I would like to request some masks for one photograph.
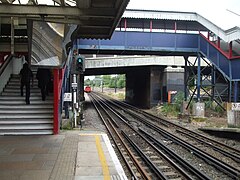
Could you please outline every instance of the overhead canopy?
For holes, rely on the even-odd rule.
[[[49,22],[61,23],[70,24],[77,24],[78,28],[74,34],[76,37],[74,38],[98,38],[105,39],[110,38],[129,1],[130,0],[49,0],[45,1],[37,0],[30,0],[26,3],[22,2],[25,0],[0,0],[0,22],[3,26],[11,24],[10,17],[14,17],[14,22],[21,30],[21,26],[26,25],[26,19],[39,20],[43,20]],[[5,30],[10,27],[6,26]],[[48,4],[42,4],[45,2]]]

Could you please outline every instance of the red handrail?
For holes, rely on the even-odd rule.
[[[229,60],[236,59],[240,59],[240,56],[232,56],[232,57],[227,53],[225,52],[215,44],[207,38],[201,33],[200,34],[201,36],[213,46],[222,54]]]

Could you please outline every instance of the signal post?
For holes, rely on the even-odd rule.
[[[83,112],[84,90],[83,92],[84,77],[85,65],[85,61],[84,57],[75,52],[73,56],[73,60],[72,73],[72,93],[73,111],[73,126],[76,127],[79,125],[82,126],[82,123],[84,119]]]

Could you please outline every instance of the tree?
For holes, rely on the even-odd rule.
[[[85,80],[84,83],[85,86],[90,86],[92,82],[91,81],[89,78]]]
[[[102,78],[103,78],[103,82],[104,86],[109,87],[111,79],[111,76],[109,75],[103,75]]]
[[[95,76],[95,78],[93,80],[96,87],[100,87],[101,85],[102,77],[100,76]]]
[[[119,75],[118,77],[117,84],[117,88],[124,88],[126,85],[125,80],[126,82],[125,77],[125,75]]]

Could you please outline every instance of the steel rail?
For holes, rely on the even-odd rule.
[[[163,124],[162,120],[163,121],[166,123],[168,123],[164,125],[167,126],[167,124],[169,124],[183,130],[191,133],[206,139],[214,143],[224,147],[232,151],[234,151],[234,153],[238,154],[239,157],[240,155],[240,150],[237,149],[229,146],[223,143],[222,143],[210,138],[203,135],[195,132],[193,131],[180,126],[172,122],[170,122],[166,120],[161,118],[148,113],[137,108],[128,104],[115,100],[112,100],[116,103],[121,104],[124,106],[134,110],[141,114],[142,114],[153,120],[157,120],[159,122],[160,119],[160,123]],[[206,143],[205,141],[204,143]]]
[[[98,109],[96,104],[97,100],[92,96],[91,96],[94,101],[92,101],[95,108],[104,124],[113,140],[116,146],[117,147],[120,154],[128,168],[133,178],[137,180],[138,179],[134,172],[133,173],[132,167],[128,162],[118,145],[116,140],[113,135],[104,118],[101,114],[100,110]],[[110,122],[109,123],[112,127],[112,128],[117,135],[120,141],[123,145],[127,151],[132,160],[135,164],[143,178],[147,180],[150,179],[147,172],[145,170],[140,164],[137,159],[136,159],[131,151],[127,146],[126,144],[121,137],[117,131]],[[103,108],[102,105],[99,104],[100,107]]]
[[[213,145],[208,142],[206,142],[198,137],[192,135],[177,129],[176,132],[183,134],[186,136],[190,137],[191,138],[195,138],[193,139],[201,143],[205,144],[209,146],[213,149],[220,153],[225,155],[226,156],[235,160],[238,162],[240,162],[240,156],[235,154],[230,153],[217,147]]]
[[[115,110],[106,103],[106,101],[102,101],[103,104],[113,113],[118,117],[120,118],[122,122],[123,122],[137,134],[147,142],[153,148],[166,160],[182,173],[182,175],[186,177],[188,179],[192,179],[185,170],[184,171],[181,167],[171,160],[173,159],[167,156],[162,152],[159,149],[146,139],[146,137],[145,137],[137,131],[126,121],[128,121],[125,116],[124,116],[120,113]],[[183,160],[186,167],[189,165],[189,167],[185,169],[187,169],[191,172],[196,176],[202,179],[201,177],[204,177],[206,179],[210,179],[199,171],[197,169],[194,173],[194,171],[192,171],[192,165],[190,165],[187,161]],[[175,153],[172,155],[174,156],[177,154]],[[99,98],[101,97],[99,96],[98,96]]]
[[[162,129],[159,128],[161,127],[156,127],[156,125],[147,121],[143,118],[136,114],[131,112],[130,111],[119,106],[118,104],[114,103],[117,106],[126,112],[127,112],[136,118],[137,118],[143,123],[156,131],[164,136],[164,137],[169,138],[173,141],[177,143],[185,148],[187,148],[192,151],[194,151],[196,155],[200,158],[205,160],[207,162],[211,161],[213,166],[223,171],[227,174],[235,178],[240,178],[240,171],[237,169],[225,163],[220,161],[214,157],[210,155],[209,155],[202,151],[196,148],[190,144],[179,139],[177,137]]]
[[[188,149],[194,152],[199,158],[203,159],[207,162],[211,161],[213,166],[223,171],[227,174],[235,178],[240,178],[240,171],[237,169],[225,163],[220,161],[214,157],[208,154],[207,154],[201,150],[198,149],[192,145],[186,142],[171,134],[165,130],[161,129],[161,128],[156,126],[156,125],[149,122],[145,122],[145,126],[146,125],[153,129],[157,132],[161,134],[163,136],[177,143],[183,147]],[[142,119],[139,121],[146,121],[146,120],[140,117],[135,114],[134,116],[139,117],[137,118]]]
[[[121,131],[123,135],[134,148],[134,149],[145,161],[151,168],[155,173],[159,179],[163,180],[167,180],[168,178],[161,172],[163,171],[160,171],[156,165],[152,163],[152,162],[145,154],[137,145],[137,144],[133,142],[129,136],[123,131]]]
[[[121,114],[111,107],[106,103],[105,99],[103,100],[99,99],[103,97],[98,96],[99,100],[103,104],[115,115],[131,129],[142,138],[158,153],[175,168],[185,177],[190,180],[192,180],[192,179],[185,170],[184,170],[180,167],[168,157],[163,153],[156,147],[147,139],[143,136],[130,125],[127,121],[129,120],[125,119],[127,118],[121,115],[123,114]]]
[[[174,159],[185,168],[191,172],[195,175],[200,179],[205,180],[210,180],[211,178],[204,174],[195,167],[186,161],[173,151],[151,135],[141,128],[139,128],[139,131],[147,136],[148,138],[152,140],[154,144],[155,144],[159,147],[164,150],[165,154],[166,152],[170,157]]]

